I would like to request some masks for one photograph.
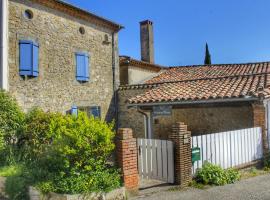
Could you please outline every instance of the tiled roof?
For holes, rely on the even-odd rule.
[[[168,69],[166,67],[159,65],[151,63],[138,60],[132,58],[127,56],[120,56],[120,66],[124,66],[128,65],[137,67],[150,70],[151,71],[158,72],[164,69]]]
[[[270,98],[270,63],[266,62],[264,63],[234,64],[226,65],[219,65],[180,67],[175,67],[171,68],[150,80],[145,84],[141,86],[128,86],[124,89],[131,88],[149,88],[146,92],[129,99],[129,103],[133,104],[150,103],[187,101],[210,100],[240,98],[259,97]]]
[[[209,65],[194,66],[172,67],[167,70],[167,71],[161,74],[146,82],[147,83],[154,83],[167,82],[187,80],[202,79],[206,78],[206,79],[222,77],[236,76],[263,73],[270,73],[270,62],[263,62],[262,63],[258,63],[236,64],[231,64]]]

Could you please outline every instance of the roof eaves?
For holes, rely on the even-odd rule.
[[[57,3],[60,5],[65,6],[65,7],[79,12],[92,18],[94,18],[99,21],[104,23],[102,24],[108,28],[115,30],[113,31],[118,31],[125,27],[123,26],[105,18],[97,15],[86,10],[78,7],[66,2],[67,1],[59,0],[45,0],[47,1],[41,0],[31,0],[33,1],[43,5],[48,6],[53,2]],[[67,12],[67,10],[65,9],[60,10],[63,12]],[[81,18],[85,20],[85,19],[81,17],[78,18]],[[56,9],[54,6],[53,9]],[[99,25],[101,24],[100,22]],[[69,12],[68,14],[70,14]],[[78,17],[77,15],[76,17]]]

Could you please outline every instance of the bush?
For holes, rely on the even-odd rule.
[[[0,163],[1,165],[14,163],[15,159],[16,158],[14,158],[17,145],[17,138],[21,133],[23,125],[24,118],[24,114],[16,102],[9,94],[2,90],[0,90],[0,145]]]
[[[203,167],[197,171],[196,176],[196,181],[200,183],[212,185],[222,185],[234,183],[237,180],[239,180],[240,176],[239,172],[234,169],[231,168],[226,170],[223,169],[219,166],[212,164],[208,162],[203,163]]]
[[[79,113],[78,117],[67,115],[45,113],[41,110],[35,109],[27,115],[26,120],[25,133],[24,138],[26,138],[24,149],[25,154],[28,161],[27,164],[29,169],[31,169],[32,179],[43,192],[71,193],[69,194],[97,191],[108,191],[120,186],[120,177],[118,171],[110,166],[107,166],[107,162],[114,148],[113,137],[114,139],[113,124],[108,124],[98,119],[89,118],[83,113]]]
[[[269,169],[270,167],[270,153],[268,153],[264,156],[263,160],[263,164],[265,169]]]

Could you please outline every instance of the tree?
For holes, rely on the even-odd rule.
[[[211,55],[209,51],[208,45],[206,42],[205,53],[205,57],[204,64],[207,65],[211,65]]]

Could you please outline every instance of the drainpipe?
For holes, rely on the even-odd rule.
[[[114,111],[115,123],[115,127],[117,131],[119,126],[118,121],[118,100],[117,93],[116,76],[116,72],[115,74],[116,69],[115,52],[116,54],[115,49],[115,32],[113,32],[112,35],[112,64],[113,80],[113,99],[114,109],[113,113]]]
[[[150,139],[152,139],[152,116],[151,112],[149,113],[143,111],[137,107],[137,111],[142,114],[144,115],[145,123],[145,138]]]
[[[0,88],[6,90],[8,90],[8,0],[0,0]]]

